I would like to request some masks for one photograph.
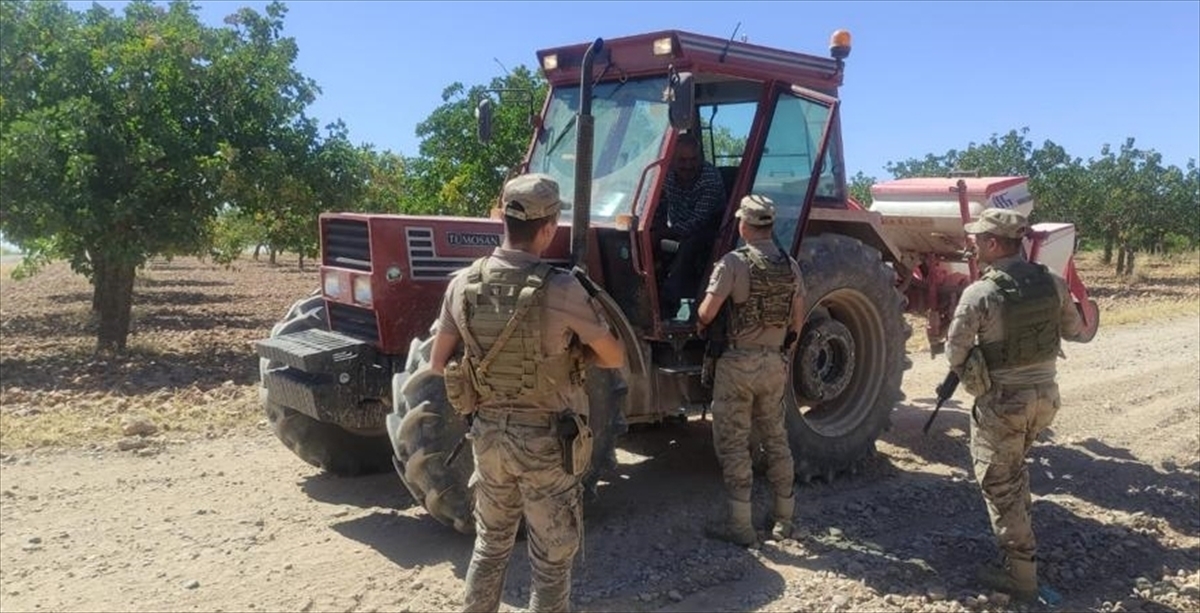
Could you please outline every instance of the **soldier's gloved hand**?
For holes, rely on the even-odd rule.
[[[960,382],[959,376],[956,371],[951,371],[947,376],[935,389],[936,396],[940,399],[947,399],[955,393]]]

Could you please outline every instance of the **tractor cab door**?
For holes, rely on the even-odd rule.
[[[753,192],[767,196],[777,204],[775,236],[780,248],[794,254],[813,199],[834,198],[844,190],[839,147],[829,145],[836,142],[837,98],[787,83],[717,82],[708,81],[698,98],[700,123],[698,127],[706,159],[716,164],[725,187],[723,215],[715,223],[719,230],[703,251],[691,251],[685,259],[665,252],[653,231],[666,213],[660,200],[645,253],[651,260],[659,298],[656,304],[658,332],[665,337],[690,336],[694,329],[691,319],[707,285],[713,263],[739,243],[735,213],[742,197]],[[667,284],[682,258],[684,265],[695,263],[695,283],[688,283],[682,291],[671,292]]]
[[[790,253],[795,253],[814,200],[840,200],[845,188],[837,126],[838,99],[799,86],[783,84],[776,88],[773,100],[763,108],[753,130],[733,193],[714,260],[740,243],[734,214],[742,197],[748,194],[765,195],[774,202],[777,210],[774,232],[777,245]]]

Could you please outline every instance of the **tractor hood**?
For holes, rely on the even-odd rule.
[[[374,342],[384,353],[405,354],[411,340],[427,334],[440,309],[444,291],[452,274],[500,246],[503,239],[503,225],[500,220],[480,218],[340,213],[327,213],[320,216],[321,252],[321,291],[326,301],[332,330]],[[559,266],[569,266],[570,226],[560,225],[553,244],[543,258]]]

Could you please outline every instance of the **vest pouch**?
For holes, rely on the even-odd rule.
[[[577,477],[581,476],[589,468],[593,447],[593,434],[587,424],[581,425],[579,433],[572,443],[572,461],[573,459],[571,474]]]
[[[463,364],[455,360],[449,360],[444,369],[444,380],[448,400],[457,413],[461,415],[467,415],[474,412],[478,404],[478,394],[471,380],[471,374],[467,372],[468,364]]]
[[[556,431],[562,445],[562,462],[564,471],[576,477],[581,476],[588,468],[590,461],[593,443],[593,437],[592,432],[583,419],[572,411],[566,410],[559,414],[556,425]]]

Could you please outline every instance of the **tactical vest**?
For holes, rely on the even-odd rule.
[[[999,289],[1001,317],[1005,337],[1001,340],[980,345],[989,370],[1021,366],[1049,361],[1056,359],[1060,346],[1060,301],[1053,278],[1043,265],[1019,261],[1002,270],[994,267],[981,277],[994,284]]]
[[[784,252],[772,259],[760,250],[745,244],[732,252],[749,268],[750,286],[748,301],[741,303],[731,303],[730,321],[732,333],[736,336],[748,331],[764,328],[785,328],[790,324],[792,302],[797,286],[789,258]]]
[[[575,349],[553,356],[545,355],[542,343],[542,323],[545,307],[546,283],[556,271],[551,265],[543,263],[512,269],[484,269],[485,257],[474,262],[468,271],[463,293],[465,356],[472,384],[479,396],[478,403],[542,404],[557,397],[557,393],[570,385],[582,385],[583,366],[580,353]]]

